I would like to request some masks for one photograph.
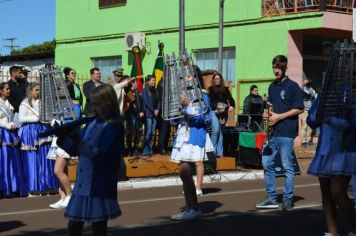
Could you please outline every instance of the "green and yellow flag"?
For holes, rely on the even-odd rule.
[[[153,73],[152,73],[156,80],[156,88],[161,78],[162,80],[163,75],[164,65],[164,54],[163,50],[164,48],[164,44],[162,43],[159,44],[159,49],[155,63],[153,71]]]

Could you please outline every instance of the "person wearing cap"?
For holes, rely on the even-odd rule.
[[[28,73],[31,71],[27,68],[29,67],[23,66],[21,69],[20,75],[21,81],[24,81],[29,82],[27,81],[28,75]]]
[[[28,84],[27,80],[23,80],[21,75],[22,69],[21,67],[17,66],[10,66],[9,71],[11,78],[8,82],[8,84],[10,88],[10,95],[8,99],[10,103],[14,108],[14,121],[19,129],[19,125],[20,126],[18,121],[19,107],[21,103],[24,99],[26,96],[26,90],[28,86]]]
[[[114,77],[114,82],[113,87],[117,95],[117,96],[119,103],[120,113],[123,117],[123,102],[125,93],[124,88],[126,88],[128,85],[130,81],[130,78],[127,76],[123,76],[123,70],[124,69],[120,68],[113,71]]]

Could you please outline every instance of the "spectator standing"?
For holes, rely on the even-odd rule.
[[[171,125],[169,120],[165,120],[160,116],[158,117],[159,123],[159,134],[158,145],[159,153],[163,155],[170,155],[170,153],[168,149],[168,144],[170,133]],[[164,98],[162,97],[163,93],[163,79],[161,79],[158,84],[157,87],[158,94],[160,102],[160,104],[162,104]],[[162,114],[162,112],[163,106],[160,106],[160,114]]]
[[[125,96],[127,97],[127,102],[124,106],[126,121],[126,130],[127,128],[126,137],[128,156],[133,155],[137,157],[139,154],[138,149],[140,140],[142,135],[142,131],[144,112],[144,106],[143,99],[141,95],[137,90],[135,81],[131,81],[128,86],[128,90]]]
[[[246,114],[263,114],[263,110],[264,106],[263,107],[264,102],[262,97],[258,94],[258,89],[257,85],[251,85],[250,88],[250,94],[245,98],[243,108],[243,113]],[[257,111],[251,111],[253,110],[252,106],[253,106],[256,105],[260,106],[260,109]]]
[[[65,83],[69,93],[69,95],[73,103],[73,108],[76,114],[76,117],[77,119],[81,117],[81,107],[83,100],[82,91],[81,93],[80,87],[76,82],[75,84],[76,76],[76,72],[74,69],[67,67],[63,69],[63,72],[65,76]]]
[[[304,79],[303,82],[302,88],[301,88],[303,96],[303,100],[305,109],[301,115],[301,135],[302,141],[301,139],[301,144],[304,148],[313,143],[312,141],[311,132],[312,134],[312,129],[308,126],[306,122],[308,114],[308,112],[311,107],[313,101],[315,100],[316,96],[315,90],[311,87],[311,83],[308,79]]]
[[[233,110],[235,106],[235,102],[229,90],[225,85],[224,80],[222,76],[219,72],[214,72],[212,79],[212,85],[209,89],[209,100],[211,109],[210,113],[212,133],[211,136],[211,140],[215,149],[215,154],[217,158],[223,155],[223,142],[222,127],[227,122],[228,112]]]
[[[10,95],[8,98],[8,100],[13,107],[14,109],[14,116],[13,120],[17,127],[18,129],[20,126],[18,115],[19,111],[19,107],[21,103],[26,96],[26,91],[28,84],[27,80],[26,79],[22,79],[23,77],[21,73],[22,73],[22,68],[18,66],[11,66],[9,70],[9,71],[11,78],[8,82],[8,85],[10,89]]]
[[[157,119],[159,115],[159,98],[158,93],[155,87],[155,77],[154,77],[150,75],[145,78],[145,83],[146,83],[145,87],[142,92],[143,101],[145,106],[145,124],[144,147],[142,155],[147,156],[151,156],[153,153],[153,142],[152,140],[154,133],[157,121]]]
[[[87,81],[83,84],[83,92],[86,99],[86,102],[84,110],[84,115],[88,116],[94,114],[93,106],[91,102],[91,97],[93,92],[95,88],[102,85],[103,83],[99,80],[101,80],[101,76],[100,69],[95,67],[90,70],[91,80]]]

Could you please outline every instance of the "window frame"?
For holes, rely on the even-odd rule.
[[[227,50],[232,50],[234,54],[234,65],[233,65],[235,69],[234,70],[234,78],[226,78],[227,72],[224,73],[226,73],[225,75],[222,71],[222,75],[225,81],[232,81],[232,84],[235,86],[237,83],[237,68],[236,59],[237,61],[236,52],[236,47],[234,46],[225,46],[227,47],[223,47],[223,70],[224,70],[224,64],[227,65],[224,62],[225,60],[229,60],[229,58],[227,56],[225,59],[225,53],[232,53]],[[214,48],[216,47],[212,48],[205,48],[193,49],[194,61],[194,63],[198,65],[198,54],[199,52],[208,53],[206,52],[218,53],[218,48]],[[205,70],[209,69],[218,71],[218,58],[216,58],[216,67],[214,68],[200,68],[201,70]]]
[[[123,62],[123,56],[121,55],[112,55],[108,56],[103,56],[91,57],[92,64],[92,68],[96,67],[100,69],[101,73],[101,78],[103,82],[108,82],[112,80],[113,80],[113,76],[112,71],[119,68],[122,68]],[[95,61],[99,61],[100,60],[117,60],[122,63],[121,64],[121,65],[108,66],[109,68],[112,67],[112,69],[109,69],[109,70],[108,74],[103,74],[103,69],[101,69],[106,67],[100,66],[95,64]]]
[[[123,6],[127,4],[127,0],[99,0],[99,9],[101,9],[113,7]],[[111,1],[110,2],[110,3],[107,2]]]

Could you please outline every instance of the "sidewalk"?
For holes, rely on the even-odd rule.
[[[178,175],[174,176],[151,177],[139,178],[132,178],[127,181],[122,181],[118,182],[118,189],[129,189],[142,188],[161,187],[166,186],[183,185]],[[227,182],[239,180],[246,180],[259,179],[263,178],[263,170],[247,169],[243,169],[239,167],[234,171],[222,171],[212,175],[205,175],[203,181],[204,183],[223,182]],[[314,155],[315,149],[315,145],[306,148],[302,148],[299,146],[295,147],[295,152],[297,156],[301,171],[301,175],[305,175],[311,161]]]

